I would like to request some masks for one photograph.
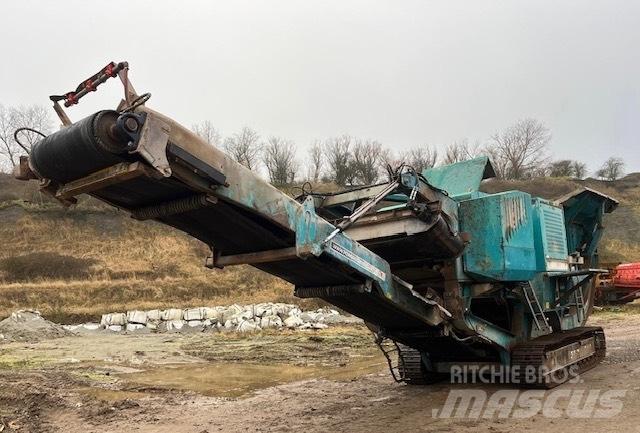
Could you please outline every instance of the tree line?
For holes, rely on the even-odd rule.
[[[386,177],[387,166],[396,167],[403,162],[420,172],[433,166],[450,164],[483,155],[489,156],[499,178],[520,180],[543,176],[582,178],[587,176],[587,165],[577,160],[554,160],[550,157],[549,146],[552,132],[538,119],[526,118],[492,135],[484,143],[477,141],[472,144],[466,139],[457,140],[442,149],[432,145],[418,145],[402,151],[394,151],[377,140],[360,138],[345,134],[317,140],[310,144],[304,157],[300,160],[295,141],[277,136],[263,137],[255,130],[247,126],[225,138],[209,120],[192,125],[192,131],[213,146],[220,147],[233,159],[252,170],[265,169],[270,181],[275,185],[285,185],[300,181],[331,182],[341,186],[372,184]],[[23,127],[29,127],[47,134],[53,130],[53,122],[48,109],[38,105],[14,107],[6,107],[0,104],[0,170],[7,172],[17,165],[20,156],[26,152],[15,139],[14,130]],[[611,157],[593,174],[599,178],[612,181],[624,175],[624,162],[621,158]],[[38,135],[25,131],[18,139],[27,149],[39,139]]]
[[[193,125],[192,130],[211,144],[221,147],[235,160],[253,170],[264,167],[272,183],[276,185],[292,184],[296,181],[331,182],[341,186],[373,184],[386,176],[388,166],[396,167],[403,162],[419,171],[439,165],[451,164],[483,155],[490,157],[498,178],[520,180],[538,177],[568,177],[582,179],[588,175],[586,163],[568,159],[554,160],[550,157],[549,148],[552,132],[539,120],[529,118],[518,121],[509,127],[490,136],[486,143],[476,142],[472,144],[466,139],[458,140],[446,146],[441,153],[434,145],[419,145],[397,153],[376,139],[363,139],[346,134],[315,141],[310,145],[301,165],[294,141],[282,137],[270,136],[263,139],[256,131],[246,126],[239,131],[224,139],[209,121]],[[611,157],[593,174],[598,178],[612,181],[624,176],[624,162],[621,158]]]

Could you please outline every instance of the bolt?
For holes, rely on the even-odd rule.
[[[130,132],[133,132],[137,131],[138,127],[138,123],[134,118],[130,117],[129,117],[125,120],[124,124],[125,128]]]

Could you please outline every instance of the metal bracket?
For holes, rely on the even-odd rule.
[[[339,233],[345,230],[362,216],[364,215],[393,191],[400,186],[400,182],[396,180],[390,182],[385,188],[380,191],[373,197],[359,207],[345,220],[338,224],[332,232],[323,242],[323,244],[327,244],[332,239]]]
[[[415,297],[419,299],[427,304],[431,306],[437,307],[440,311],[443,314],[449,319],[453,318],[453,316],[448,310],[435,300],[427,298],[423,296],[415,290],[413,288],[409,288],[410,293]]]
[[[145,175],[151,177],[152,171],[139,162],[132,163],[119,163],[93,173],[85,177],[67,183],[59,187],[54,194],[54,197],[60,200],[69,200],[78,195],[95,191],[111,185],[129,180],[133,178]]]
[[[136,149],[130,152],[139,154],[165,177],[170,177],[172,173],[167,156],[167,148],[170,132],[170,126],[165,122],[151,113],[147,113],[145,121],[142,128]]]
[[[244,264],[256,265],[254,264],[267,263],[295,259],[297,258],[297,252],[295,246],[286,248],[249,253],[230,255],[219,255],[216,257],[212,257],[212,266],[221,267]]]
[[[13,175],[15,179],[21,180],[25,180],[38,179],[38,176],[31,169],[29,165],[29,157],[25,155],[21,155],[19,158],[19,163],[14,167],[13,171]]]
[[[575,293],[591,282],[593,278],[596,274],[595,272],[586,274],[585,278],[573,285],[568,289],[562,292],[560,296],[556,299],[554,303],[554,307],[562,305],[568,302],[569,298]]]

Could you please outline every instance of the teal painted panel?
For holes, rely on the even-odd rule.
[[[460,202],[460,211],[461,229],[470,234],[470,241],[463,256],[465,272],[481,279],[504,281],[528,281],[535,275],[537,268],[534,239],[533,216],[530,194],[518,191],[510,191]]]
[[[542,272],[549,271],[568,271],[568,265],[567,233],[565,229],[564,214],[561,208],[539,198],[534,198],[533,202],[535,245],[537,253],[537,264],[538,270]]]
[[[423,175],[428,181],[432,185],[447,192],[453,198],[459,196],[462,198],[467,198],[469,194],[478,191],[481,181],[486,178],[495,177],[495,172],[487,156],[477,158],[448,165],[430,168],[423,171]]]

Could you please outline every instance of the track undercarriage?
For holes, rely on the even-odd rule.
[[[511,366],[518,369],[519,382],[526,386],[540,388],[552,388],[572,379],[594,367],[602,361],[606,354],[606,342],[603,329],[599,327],[580,327],[567,331],[546,335],[529,341],[514,348],[511,357]],[[527,379],[527,369],[534,369],[535,373],[531,379]]]
[[[539,388],[550,389],[575,378],[598,365],[606,356],[606,342],[603,329],[599,327],[580,327],[567,331],[549,334],[518,345],[512,350],[510,366],[506,369],[499,369],[498,363],[476,364],[472,369],[468,363],[463,364],[466,368],[456,381],[476,383],[480,381],[507,384],[525,388]],[[399,343],[393,342],[394,348],[390,351],[386,349],[378,337],[379,346],[387,358],[391,372],[396,381],[412,385],[425,385],[447,380],[451,378],[451,374],[440,369],[436,371],[430,370],[428,366],[429,354]],[[478,372],[483,367],[487,367],[487,373],[478,378]],[[391,358],[392,354],[396,356],[395,364]],[[451,365],[457,365],[454,361]]]

